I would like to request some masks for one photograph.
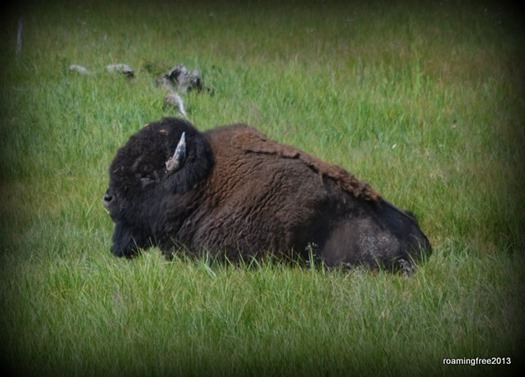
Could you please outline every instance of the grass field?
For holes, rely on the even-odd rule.
[[[17,4],[3,13],[0,61],[0,296],[0,363],[15,375],[239,376],[430,375],[509,375],[523,365],[525,276],[525,203],[523,166],[525,138],[525,35],[520,12],[500,2],[363,2],[347,6],[329,1],[225,3],[204,5],[197,2],[57,1],[40,6]],[[413,210],[435,248],[432,256],[410,279],[384,272],[310,270],[263,261],[256,269],[180,259],[168,263],[155,249],[130,262],[110,256],[112,223],[100,202],[108,181],[107,168],[117,148],[144,124],[176,112],[163,108],[164,92],[153,83],[157,75],[180,63],[199,70],[215,94],[184,95],[190,120],[202,130],[222,124],[247,122],[272,137],[340,165],[365,180],[396,205]],[[511,365],[448,365],[443,358],[469,359],[499,357]],[[125,62],[136,70],[133,80],[105,72],[105,65]],[[23,50],[16,54],[17,22],[24,16]],[[70,64],[81,64],[95,73],[85,76],[68,70]]]

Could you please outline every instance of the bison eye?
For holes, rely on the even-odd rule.
[[[142,189],[151,184],[155,182],[154,180],[149,177],[144,177],[140,178],[140,180]]]
[[[141,184],[141,188],[143,189],[150,184],[159,183],[162,178],[162,175],[158,173],[160,172],[158,171],[154,171],[151,173],[147,173],[143,176],[137,176],[139,179]]]

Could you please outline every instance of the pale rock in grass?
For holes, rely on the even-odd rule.
[[[74,71],[79,73],[83,75],[87,75],[91,73],[84,67],[79,65],[73,64],[74,65],[70,65],[69,68],[70,71]]]
[[[164,105],[165,107],[172,106],[177,108],[181,115],[187,118],[187,115],[182,98],[175,92],[170,91],[167,95],[164,100]]]
[[[125,64],[119,63],[117,64],[111,64],[106,66],[106,70],[111,73],[121,73],[128,77],[134,77],[134,70],[129,66]]]
[[[183,93],[188,93],[191,91],[195,90],[200,93],[203,89],[203,86],[199,71],[197,70],[193,70],[189,71],[184,65],[178,65],[171,69],[162,76],[157,79],[157,83],[162,86],[169,90],[174,90],[179,91]]]

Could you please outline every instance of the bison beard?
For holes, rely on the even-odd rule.
[[[111,250],[117,256],[133,257],[143,247],[158,246],[167,257],[182,247],[190,255],[199,255],[204,252],[234,260],[271,255],[287,259],[310,258],[312,253],[328,267],[361,265],[391,269],[409,266],[431,252],[430,243],[411,214],[397,208],[385,200],[373,189],[340,167],[322,161],[296,148],[270,140],[253,128],[245,125],[224,126],[201,133],[188,122],[173,118],[165,118],[142,128],[118,151],[109,168],[109,187],[102,201],[116,225]]]

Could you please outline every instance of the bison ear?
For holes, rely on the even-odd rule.
[[[172,157],[169,158],[165,163],[167,173],[170,174],[180,169],[184,163],[186,156],[186,149],[185,132],[183,132]]]

